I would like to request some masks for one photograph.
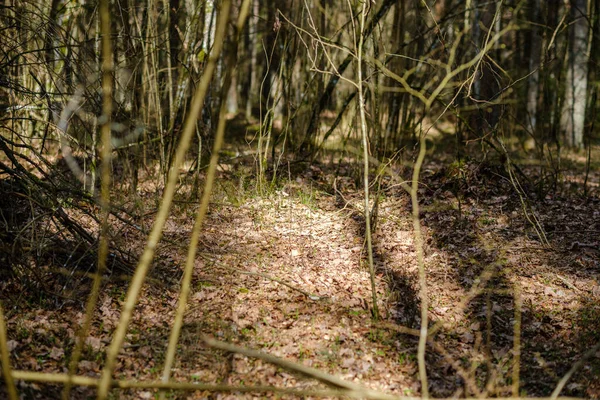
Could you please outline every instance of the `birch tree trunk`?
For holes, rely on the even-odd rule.
[[[561,115],[560,128],[565,143],[568,147],[582,148],[584,143],[583,138],[588,80],[588,43],[589,23],[587,9],[587,0],[571,0],[571,13],[572,23],[569,28],[569,42],[567,66],[567,73],[565,81],[565,92]]]

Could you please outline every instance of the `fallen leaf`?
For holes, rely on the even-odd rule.
[[[470,332],[465,332],[461,337],[462,342],[465,343],[473,343],[474,341],[474,335]]]
[[[88,337],[86,340],[86,344],[92,347],[92,349],[96,351],[100,350],[101,346],[101,340],[98,338],[92,337]]]
[[[341,365],[344,368],[349,368],[353,365],[354,365],[356,361],[355,358],[351,357],[342,360]]]
[[[83,371],[91,372],[92,371],[96,372],[99,371],[99,367],[97,363],[90,361],[84,360],[79,362],[79,368]]]
[[[13,340],[9,340],[7,343],[7,347],[9,352],[11,352],[17,348],[19,344],[17,341]]]
[[[50,352],[49,357],[53,359],[54,360],[61,360],[64,355],[64,350],[60,348],[54,347],[53,347]]]

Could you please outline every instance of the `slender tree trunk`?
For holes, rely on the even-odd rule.
[[[500,91],[500,85],[498,81],[498,74],[494,65],[484,57],[474,79],[472,93],[472,97],[477,100],[478,112],[475,118],[475,126],[478,134],[483,135],[494,130],[500,119],[500,106],[491,104],[497,97]],[[482,0],[475,0],[474,3],[477,7],[474,14],[473,25],[473,39],[478,47],[476,52],[482,52],[487,40],[491,37],[490,32],[497,28],[494,17],[501,15],[501,11],[497,8],[501,6],[501,3],[487,3]],[[488,56],[492,58],[496,58],[496,51],[489,51]]]
[[[259,0],[253,0],[251,15],[248,20],[248,32],[250,45],[249,50],[250,54],[249,79],[249,92],[247,96],[246,109],[246,116],[250,118],[253,114],[253,108],[255,104],[255,99],[254,97],[257,92],[258,81],[257,76],[258,60],[258,35],[257,30],[260,7]]]
[[[588,44],[589,24],[587,8],[587,0],[571,0],[571,14],[572,22],[569,28],[569,45],[566,77],[565,82],[565,93],[561,115],[560,126],[565,145],[576,148],[582,148],[584,143],[583,139],[588,83]]]
[[[48,23],[46,30],[45,41],[44,45],[45,47],[45,56],[47,65],[49,66],[54,64],[53,61],[56,53],[54,50],[54,41],[57,35],[58,24],[57,22],[60,0],[52,0],[51,3],[49,12]]]
[[[527,112],[529,119],[530,128],[535,132],[537,121],[537,108],[539,93],[539,71],[541,55],[541,38],[538,26],[540,18],[539,19],[540,7],[540,0],[531,0],[531,14],[532,27],[530,31],[531,39],[531,52],[529,62],[530,75],[528,79],[527,104]]]
[[[229,87],[226,99],[226,109],[228,114],[237,114],[239,106],[238,92],[238,81],[236,72],[230,76],[231,81]],[[238,2],[234,2],[234,6],[232,9],[231,19],[234,20],[238,19],[240,3]],[[230,41],[227,45],[228,47],[233,45]],[[237,48],[237,43],[235,44],[236,48]],[[226,64],[224,67],[227,68]]]
[[[388,112],[388,118],[386,130],[386,137],[384,146],[385,150],[392,149],[398,132],[401,104],[405,97],[403,93],[399,93],[391,92],[388,97],[389,101]],[[396,3],[394,13],[394,25],[395,29],[392,35],[392,49],[398,49],[404,39],[405,25],[405,8],[404,1],[400,1]],[[390,68],[395,71],[402,71],[404,67],[404,58],[397,57],[391,61]],[[390,86],[395,87],[399,86],[395,80],[388,78],[387,81]]]
[[[559,74],[562,67],[559,63],[553,63],[546,66],[542,69],[540,81],[541,99],[541,109],[545,111],[537,114],[537,124],[540,128],[538,132],[538,137],[546,141],[552,141],[558,143],[558,126],[556,116],[560,114],[557,105],[558,93],[558,86],[556,82],[556,78]],[[553,33],[559,22],[558,16],[561,0],[548,0],[543,3],[544,7],[544,16],[543,23],[550,28],[544,31],[543,47],[544,55],[544,60],[554,60],[557,56],[557,45],[550,46],[550,43],[553,38]]]
[[[375,320],[379,319],[379,313],[377,301],[375,274],[375,268],[373,258],[373,252],[369,192],[369,153],[368,132],[365,113],[365,101],[363,87],[363,73],[362,69],[363,57],[363,48],[365,37],[364,33],[365,19],[367,12],[366,3],[363,3],[362,12],[360,18],[358,43],[356,51],[357,57],[357,72],[358,94],[359,100],[358,104],[360,120],[360,127],[363,151],[363,181],[365,214],[365,231],[367,246],[368,263],[371,283],[373,308],[373,316]]]

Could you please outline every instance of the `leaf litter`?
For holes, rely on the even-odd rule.
[[[204,335],[259,350],[397,395],[420,395],[416,355],[417,338],[389,326],[418,329],[420,300],[409,198],[390,182],[384,182],[374,238],[378,296],[383,321],[372,320],[370,284],[365,258],[361,195],[351,181],[339,180],[342,203],[331,188],[334,173],[319,165],[312,168],[317,180],[293,179],[266,196],[245,196],[242,202],[232,201],[224,190],[217,192],[204,228],[172,380],[191,382],[307,388],[319,387],[313,382],[265,362],[208,348],[199,338]],[[437,396],[485,395],[510,396],[516,314],[515,287],[521,290],[521,393],[525,395],[548,395],[565,372],[600,338],[600,272],[598,238],[600,219],[597,197],[581,201],[565,195],[550,196],[534,208],[551,246],[544,246],[525,217],[514,191],[487,166],[473,165],[461,179],[432,162],[421,196],[431,327],[437,329],[428,347],[427,366],[431,393]],[[157,254],[153,271],[140,299],[114,377],[121,379],[160,379],[168,336],[177,302],[180,278],[195,208],[175,207]],[[15,369],[65,373],[78,322],[82,321],[81,300],[64,303],[61,307],[40,307],[36,302],[16,302],[11,295],[8,323],[9,349]],[[109,280],[104,286],[78,373],[98,378],[105,353],[118,322],[127,287],[124,282]],[[600,394],[600,362],[596,354],[574,375],[562,394],[599,398]],[[144,234],[125,225],[119,229],[133,253],[144,244]],[[255,398],[249,394],[180,393],[176,398]],[[19,384],[33,398],[58,395],[60,390],[41,392],[41,384]],[[122,391],[123,398],[152,398],[152,391]],[[25,287],[5,283],[2,289],[13,293]],[[84,398],[94,391],[79,388],[73,395]],[[311,295],[304,294],[267,277],[278,279]],[[152,213],[142,221],[149,228]]]

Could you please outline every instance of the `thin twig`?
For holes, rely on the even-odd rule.
[[[364,398],[379,399],[397,399],[397,397],[370,389],[352,382],[347,381],[336,376],[290,361],[262,352],[218,341],[205,336],[201,339],[208,345],[214,348],[244,355],[248,357],[257,358],[270,363],[315,379],[330,386],[360,393]]]
[[[4,320],[4,316],[2,304],[0,302],[0,353],[1,363],[4,380],[6,384],[8,393],[10,400],[16,400],[19,398],[17,394],[16,387],[11,373],[10,356],[8,348],[8,343],[6,331],[6,325]]]

